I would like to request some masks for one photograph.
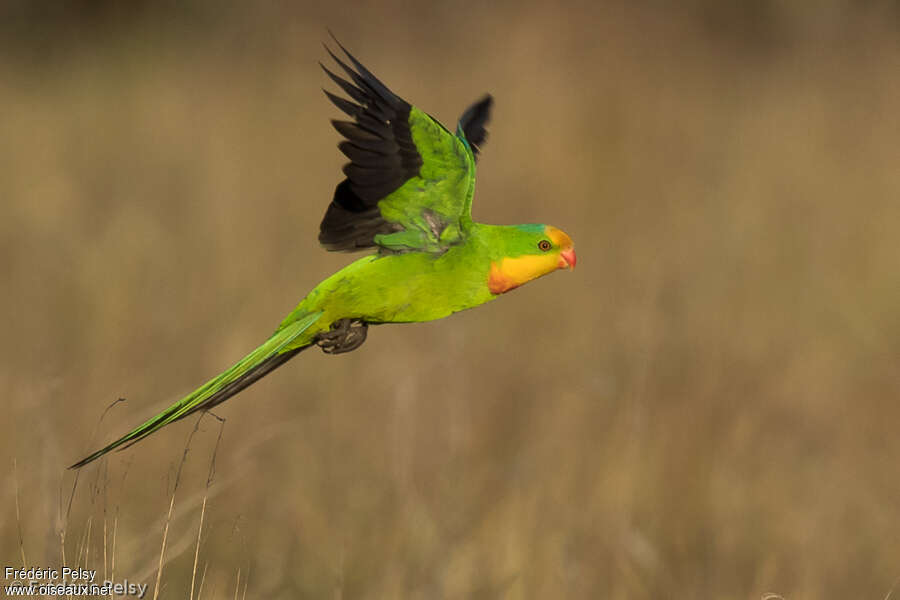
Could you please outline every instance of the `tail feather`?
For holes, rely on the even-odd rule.
[[[310,342],[289,348],[297,344],[299,336],[318,320],[322,313],[312,313],[282,327],[268,340],[230,368],[206,383],[168,408],[125,435],[69,467],[76,470],[115,449],[123,449],[151,434],[169,424],[200,410],[207,410],[219,404],[248,387],[292,358],[297,354],[309,346]]]

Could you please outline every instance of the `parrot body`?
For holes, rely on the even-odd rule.
[[[520,238],[529,246],[536,245],[528,242],[543,235],[543,225],[539,231],[532,226],[495,226],[474,224],[467,242],[453,247],[439,255],[416,252],[367,256],[345,267],[318,285],[281,324],[285,327],[304,314],[322,312],[322,318],[293,343],[298,344],[310,343],[314,336],[340,318],[354,318],[370,323],[400,323],[436,320],[495,299],[498,295],[532,278],[560,268],[559,259],[554,257],[530,257],[517,269],[502,270],[506,248],[501,242],[511,235]],[[506,288],[498,291],[499,280],[504,278]],[[566,236],[561,231],[548,228],[559,236]]]
[[[331,101],[355,120],[332,122],[345,139],[338,146],[350,159],[320,227],[319,240],[326,249],[340,251],[375,248],[377,252],[353,262],[318,284],[293,310],[266,341],[228,369],[127,434],[71,466],[79,468],[114,449],[127,446],[169,424],[199,410],[208,410],[244,389],[310,346],[318,345],[326,352],[335,354],[356,349],[365,339],[368,324],[424,322],[439,319],[490,301],[524,283],[561,268],[573,268],[576,261],[572,239],[558,228],[544,225],[485,225],[471,219],[476,157],[485,136],[492,98],[487,96],[462,113],[455,135],[423,112],[396,96],[339,44],[354,68],[327,51],[351,79],[344,80],[322,66],[326,73],[354,102],[325,92]]]

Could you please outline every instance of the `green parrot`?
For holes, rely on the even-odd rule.
[[[333,127],[345,138],[337,147],[350,159],[320,226],[319,241],[328,251],[351,251],[373,248],[375,252],[351,263],[317,285],[280,324],[271,337],[230,368],[120,438],[69,467],[80,468],[113,450],[135,442],[199,410],[207,410],[235,395],[309,347],[317,344],[327,353],[337,354],[355,349],[365,341],[368,324],[424,322],[438,319],[485,303],[529,281],[559,269],[575,268],[576,258],[572,239],[558,228],[541,224],[502,226],[477,223],[471,217],[477,155],[487,136],[485,128],[493,101],[489,94],[468,108],[460,118],[455,135],[429,115],[399,98],[335,40],[349,61],[349,66],[326,46],[327,52],[350,79],[342,78],[320,64],[327,75],[352,101],[324,91],[328,98],[353,120],[332,120]]]

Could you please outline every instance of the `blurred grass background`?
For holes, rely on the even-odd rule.
[[[225,424],[200,547],[200,566],[209,564],[203,597],[230,597],[247,583],[249,598],[421,598],[758,598],[771,591],[787,598],[886,598],[900,573],[900,168],[900,8],[896,2],[723,2],[692,0],[676,7],[662,2],[547,3],[301,3],[5,2],[0,10],[0,384],[6,421],[0,447],[5,480],[0,507],[0,560],[20,565],[19,533],[29,565],[60,565],[60,531],[66,531],[66,554],[104,571],[102,523],[117,520],[116,577],[152,584],[174,475],[194,421],[179,423],[81,474],[68,522],[64,515],[74,476],[65,466],[167,405],[259,343],[311,287],[353,258],[317,248],[316,230],[344,162],[328,120],[338,115],[320,93],[327,27],[396,92],[449,124],[483,91],[495,94],[496,110],[479,170],[474,217],[486,222],[551,222],[576,240],[580,268],[535,282],[485,307],[435,323],[375,328],[360,351],[336,357],[310,351],[218,409]],[[187,597],[203,489],[219,426],[206,418],[191,446],[175,504],[160,597]],[[100,414],[116,397],[127,397],[99,424]]]

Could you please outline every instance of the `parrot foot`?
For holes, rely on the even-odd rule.
[[[334,322],[329,331],[319,333],[316,337],[315,343],[327,354],[338,354],[352,351],[361,346],[366,339],[368,324],[363,320],[345,318]]]

